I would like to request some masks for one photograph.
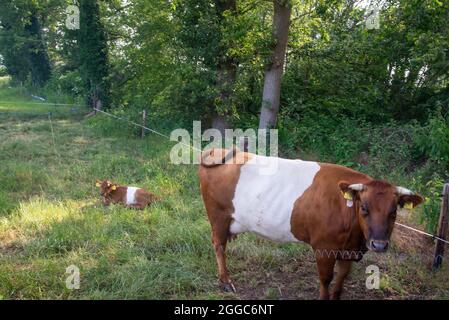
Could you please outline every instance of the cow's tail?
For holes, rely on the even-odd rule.
[[[201,158],[201,166],[208,168],[216,167],[221,165],[234,158],[234,157],[239,151],[239,149],[234,145],[232,149],[228,151],[226,155],[222,157],[221,161],[217,162],[209,162],[212,160],[206,160],[211,156],[212,156],[214,149],[205,151],[202,155]]]

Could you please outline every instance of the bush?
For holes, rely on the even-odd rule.
[[[80,76],[78,71],[69,71],[65,73],[62,73],[56,70],[52,77],[41,91],[41,93],[48,101],[60,103],[72,103],[76,102],[81,104],[83,102],[82,98],[83,88],[81,76]]]
[[[437,229],[439,219],[441,202],[441,193],[443,188],[444,182],[437,174],[435,177],[426,184],[426,188],[427,196],[425,200],[420,218],[420,222],[426,226],[426,230],[431,233],[435,233]]]
[[[441,170],[445,170],[445,178],[449,178],[447,171],[449,168],[449,116],[444,116],[440,108],[430,118],[427,124],[421,134],[417,136],[417,140],[416,142],[419,150],[423,156],[434,162],[435,165]]]
[[[283,156],[309,159],[340,164],[351,167],[366,173],[377,179],[385,179],[397,184],[403,184],[423,194],[427,199],[422,207],[422,214],[419,218],[429,232],[435,232],[438,221],[441,201],[440,196],[444,181],[449,181],[449,121],[440,110],[431,116],[428,121],[421,125],[416,121],[411,121],[406,124],[393,121],[383,124],[376,124],[343,116],[334,115],[315,109],[302,109],[302,117],[294,117],[290,115],[281,114],[279,121],[279,139]]]
[[[0,66],[0,77],[4,77],[8,76],[8,73],[6,67],[5,67],[1,65]]]

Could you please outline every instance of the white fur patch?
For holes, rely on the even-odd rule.
[[[140,189],[141,188],[133,187],[127,187],[126,202],[127,205],[132,205],[137,203],[136,200],[136,191]]]
[[[291,216],[295,201],[310,187],[316,174],[320,169],[319,163],[299,160],[290,160],[271,157],[255,156],[242,166],[233,201],[235,211],[232,216],[234,220],[230,227],[230,233],[235,234],[249,231],[269,239],[282,242],[298,242],[291,231]],[[260,165],[271,161],[277,161],[277,170],[271,175],[265,175],[260,172]]]

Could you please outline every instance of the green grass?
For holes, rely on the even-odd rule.
[[[318,297],[318,284],[313,257],[306,245],[280,245],[249,235],[243,235],[229,245],[229,265],[232,277],[239,291],[236,295],[221,292],[217,285],[215,258],[211,245],[210,230],[199,192],[196,166],[170,164],[169,154],[172,143],[152,134],[142,141],[133,135],[133,131],[124,124],[121,132],[112,126],[109,119],[99,116],[85,120],[82,115],[88,110],[72,111],[68,108],[32,104],[20,90],[8,88],[4,83],[0,88],[0,101],[11,101],[0,106],[0,299],[176,299],[302,298],[311,299]],[[354,268],[352,279],[348,283],[347,298],[448,298],[448,267],[435,274],[430,274],[420,261],[413,260],[409,253],[396,252],[406,255],[403,260],[378,256],[371,254]],[[118,206],[102,207],[94,180],[107,178],[122,184],[144,187],[160,196],[161,200],[143,211],[135,211]],[[365,267],[372,263],[380,264],[382,272],[381,290],[373,292],[365,289]],[[71,264],[80,268],[81,282],[79,290],[70,290],[65,287],[66,269]],[[52,111],[53,139],[47,113]]]

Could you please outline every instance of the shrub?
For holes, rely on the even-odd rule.
[[[279,129],[279,139],[284,155],[291,157],[297,157],[341,164],[359,170],[379,179],[386,179],[395,183],[409,186],[426,197],[419,219],[429,232],[435,232],[439,216],[441,199],[440,195],[444,181],[449,181],[449,121],[440,110],[431,116],[428,121],[421,125],[416,120],[405,124],[393,121],[383,124],[376,124],[343,116],[334,115],[321,111],[302,109],[302,117],[293,117],[289,115],[281,114]]]
[[[48,101],[60,103],[73,103],[75,102],[79,104],[83,102],[82,97],[83,89],[82,80],[80,76],[78,71],[70,71],[63,73],[56,71],[46,85],[40,90],[40,94],[45,97]]]
[[[430,118],[424,129],[417,137],[416,143],[419,150],[423,156],[434,162],[435,165],[441,170],[446,171],[445,178],[449,178],[447,171],[449,168],[449,116],[444,116],[440,108]]]
[[[427,196],[425,202],[423,206],[422,214],[420,218],[420,222],[425,225],[428,232],[435,233],[436,231],[439,219],[441,202],[441,193],[444,183],[442,179],[435,175],[434,179],[430,180],[426,185]]]

